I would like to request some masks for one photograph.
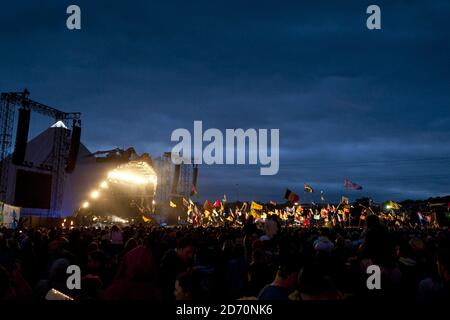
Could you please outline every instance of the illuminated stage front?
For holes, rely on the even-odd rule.
[[[150,164],[145,161],[130,161],[120,165],[108,172],[104,180],[98,181],[89,192],[87,197],[82,203],[78,214],[85,216],[115,216],[123,218],[132,218],[140,216],[147,216],[155,212],[155,196],[157,184],[157,177],[156,173]]]

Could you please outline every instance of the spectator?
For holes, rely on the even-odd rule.
[[[163,286],[165,294],[167,299],[173,299],[173,290],[176,278],[181,274],[189,271],[192,267],[192,263],[194,252],[194,248],[193,243],[190,238],[185,237],[180,239],[177,243],[176,250],[168,250],[162,259],[160,268],[160,272]]]
[[[127,253],[111,286],[105,292],[105,299],[112,300],[162,300],[162,295],[159,288],[157,273],[157,267],[149,249],[143,246],[139,246]]]
[[[299,269],[298,265],[294,259],[285,258],[287,260],[280,264],[274,280],[272,283],[264,287],[258,296],[258,300],[288,300],[288,296],[295,288],[297,280]]]

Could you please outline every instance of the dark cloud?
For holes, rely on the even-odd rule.
[[[379,199],[421,198],[449,193],[450,136],[450,58],[450,4],[445,1],[377,1],[382,9],[382,31],[370,32],[365,28],[367,1],[282,1],[126,1],[76,1],[82,9],[82,31],[70,32],[65,29],[65,8],[72,3],[61,1],[20,1],[1,4],[0,21],[1,52],[0,57],[0,88],[4,91],[16,91],[28,87],[35,99],[68,111],[83,111],[83,139],[91,150],[130,146],[157,155],[171,148],[170,133],[178,127],[192,128],[194,120],[204,120],[204,128],[280,128],[280,173],[274,177],[261,177],[257,166],[225,166],[201,167],[200,191],[204,197],[218,197],[225,192],[231,198],[280,199],[285,187],[300,191],[306,181],[335,201],[342,192],[343,178],[349,178],[365,187],[362,193],[351,192],[352,196],[369,195]]]

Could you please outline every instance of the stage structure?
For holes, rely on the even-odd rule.
[[[151,165],[152,161],[149,156],[139,157],[137,159],[133,156],[131,159],[113,168],[100,180],[93,183],[90,190],[76,215],[97,217],[106,216],[116,217],[117,219],[140,218],[144,217],[148,219],[150,215],[155,213],[155,195],[157,184],[157,176]],[[96,158],[101,162],[100,158]],[[137,156],[134,152],[133,155]]]
[[[66,176],[74,170],[77,159],[80,144],[81,126],[81,112],[64,112],[41,103],[29,99],[30,92],[26,89],[22,92],[1,93],[0,105],[0,201],[31,209],[47,210],[47,217],[60,217]],[[52,139],[50,151],[45,155],[40,154],[37,158],[27,150],[29,125],[31,112],[35,112],[54,119],[55,123],[52,127],[51,135]],[[13,132],[16,112],[18,112],[18,117],[14,149],[11,155],[11,149],[13,141]],[[69,121],[72,120],[72,130],[68,130],[63,121]],[[39,164],[28,159],[39,159]],[[31,150],[36,153],[43,152],[42,150]]]
[[[190,160],[177,165],[172,162],[171,156],[171,152],[165,152],[161,157],[154,159],[154,167],[158,175],[159,183],[158,183],[156,195],[157,209],[162,215],[168,217],[182,215],[185,211],[182,200],[183,198],[188,199],[193,196],[193,190],[197,188],[198,164],[193,164],[193,159]],[[171,208],[169,205],[170,201],[176,204],[177,208]]]

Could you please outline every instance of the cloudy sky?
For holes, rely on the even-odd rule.
[[[202,199],[220,197],[226,192],[229,199],[282,200],[285,188],[295,190],[305,202],[316,199],[319,195],[304,195],[303,184],[309,182],[317,191],[324,190],[327,199],[335,200],[343,194],[351,197],[370,196],[376,200],[418,198],[450,194],[450,6],[450,2],[442,0],[428,1],[213,1],[134,0],[126,1],[27,1],[19,0],[0,3],[0,91],[22,91],[26,86],[31,92],[31,98],[66,111],[83,112],[82,140],[90,150],[133,146],[140,152],[148,152],[155,157],[172,148],[171,133],[176,128],[193,129],[193,120],[202,120],[204,128],[280,128],[280,171],[275,177],[259,176],[259,166],[201,166],[199,180],[199,192]],[[375,2],[382,9],[382,31],[369,31],[366,27],[366,7]],[[82,31],[69,31],[66,27],[66,8],[71,4],[80,5],[82,12]],[[343,187],[344,177],[363,185],[363,191],[346,191]],[[31,135],[39,133],[47,124],[41,119],[32,123]]]

